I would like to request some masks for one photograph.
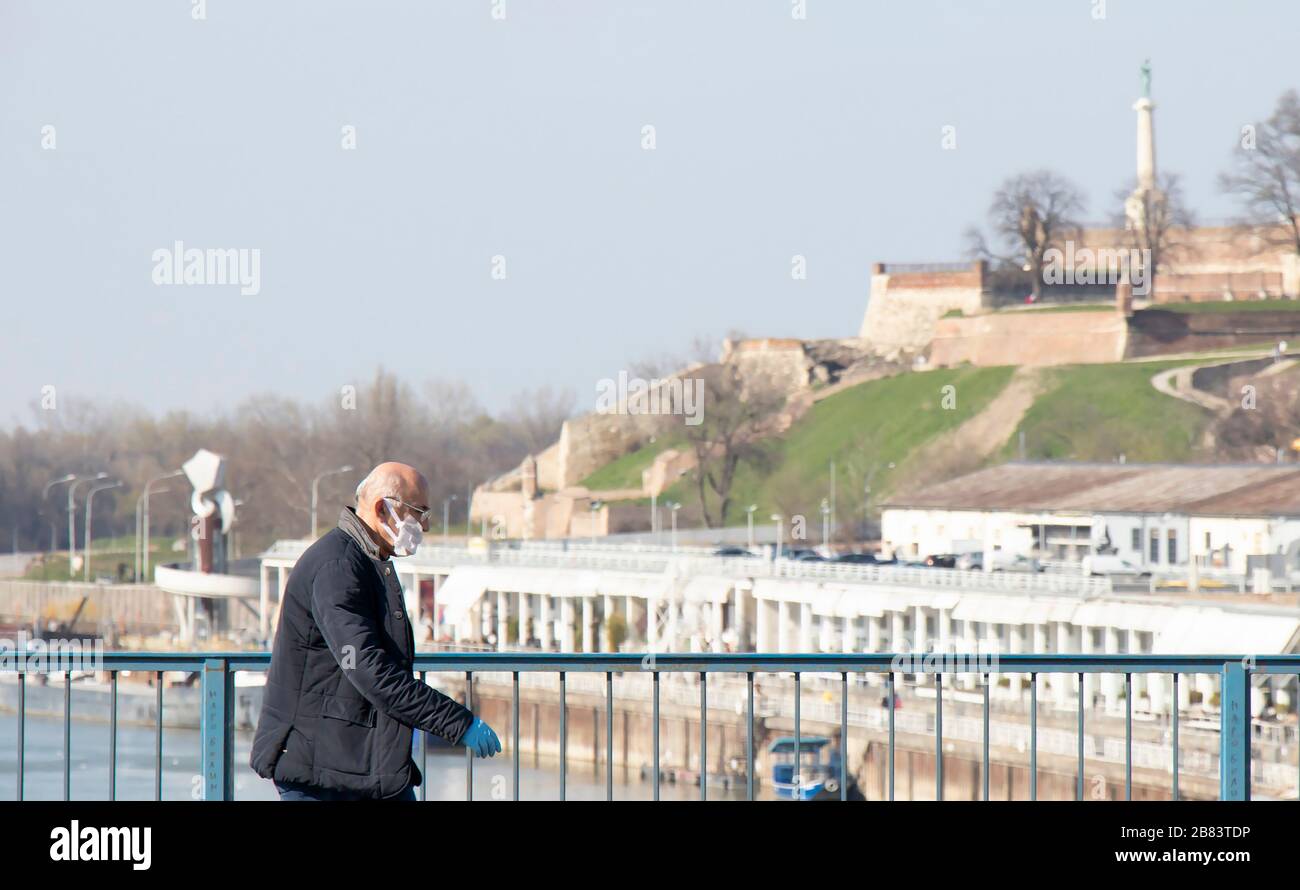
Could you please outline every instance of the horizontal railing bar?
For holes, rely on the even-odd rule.
[[[1112,594],[1113,586],[1108,578],[1082,576],[1078,571],[1033,573],[969,571],[898,564],[862,565],[820,561],[812,562],[759,556],[739,558],[714,556],[710,551],[635,551],[618,545],[612,549],[573,544],[563,549],[495,548],[485,553],[468,553],[464,548],[432,545],[422,548],[416,561],[406,563],[402,571],[423,574],[444,574],[460,566],[495,566],[574,569],[591,568],[661,576],[670,567],[685,575],[705,573],[735,578],[783,578],[795,580],[834,579],[874,585],[930,589],[934,588],[1033,593],[1052,593],[1080,598]],[[280,542],[261,556],[263,563],[290,568],[309,542]]]
[[[833,725],[838,717],[843,734],[848,732],[850,713],[859,718],[865,712],[848,701],[848,673],[887,675],[889,694],[886,716],[871,708],[868,723],[881,730],[888,718],[890,797],[894,791],[895,739],[897,730],[934,732],[937,798],[943,799],[945,739],[982,740],[985,800],[988,796],[990,747],[1016,741],[1005,725],[990,725],[990,676],[1019,673],[1033,679],[1030,757],[1035,763],[1039,749],[1067,755],[1068,728],[1037,731],[1037,674],[1076,675],[1078,712],[1074,741],[1077,763],[1076,797],[1082,799],[1086,759],[1115,760],[1124,763],[1126,797],[1132,796],[1132,768],[1163,768],[1169,761],[1168,749],[1134,739],[1132,674],[1172,674],[1176,683],[1181,674],[1218,674],[1231,697],[1222,710],[1218,758],[1221,794],[1249,799],[1253,768],[1249,755],[1252,723],[1247,705],[1253,674],[1300,674],[1300,655],[1203,654],[1199,655],[972,653],[563,653],[517,652],[444,652],[416,654],[413,667],[425,681],[428,673],[459,673],[464,680],[466,705],[473,708],[475,674],[513,674],[514,685],[513,729],[517,740],[519,676],[558,673],[560,696],[560,789],[564,799],[567,773],[566,695],[570,682],[581,692],[580,678],[604,679],[607,708],[612,704],[613,673],[624,674],[629,699],[635,687],[652,683],[655,799],[659,799],[661,684],[673,703],[684,684],[671,677],[662,685],[661,674],[698,675],[701,782],[708,778],[708,722],[710,705],[748,712],[747,758],[753,771],[754,674],[794,674],[793,716],[796,764],[799,760],[804,718]],[[97,652],[80,662],[81,670],[110,672],[109,798],[116,796],[118,682],[121,671],[201,673],[203,678],[205,799],[230,799],[233,672],[266,670],[272,661],[270,652]],[[1088,674],[1125,674],[1125,731],[1122,745],[1086,732]],[[979,675],[983,688],[980,732],[960,708],[945,722],[943,713],[943,675]],[[912,710],[896,716],[895,683],[897,674],[932,675],[935,700],[932,726],[923,726],[927,715]],[[0,653],[0,673],[18,673],[21,734],[26,674],[49,670],[46,651]],[[1178,748],[1178,715],[1174,714],[1175,795],[1178,772],[1208,773],[1214,764],[1214,751],[1193,746],[1183,758]],[[804,707],[801,682],[820,673],[841,681],[841,702],[814,700]],[[64,672],[64,797],[70,799],[71,672]],[[732,701],[727,676],[708,681],[709,672],[746,675],[747,709]],[[466,797],[473,797],[473,765],[467,754]],[[18,793],[22,793],[23,740],[20,735]],[[778,698],[776,709],[764,715],[785,714],[786,701]],[[607,755],[612,727],[607,713]],[[1264,772],[1279,764],[1265,763],[1258,768]],[[1288,777],[1295,766],[1283,764]],[[710,699],[707,685],[716,685]]]
[[[1197,655],[929,653],[913,655],[882,653],[822,654],[688,653],[601,653],[462,652],[456,653],[416,653],[415,669],[433,671],[527,672],[550,671],[601,672],[785,672],[972,673],[1218,673],[1227,662],[1242,662],[1251,673],[1300,674],[1300,655]],[[264,671],[270,666],[269,652],[183,653],[107,652],[86,661],[111,671],[199,671],[206,660],[221,659],[231,671]],[[0,664],[0,672],[14,672],[15,663],[39,663],[42,653],[11,653]]]

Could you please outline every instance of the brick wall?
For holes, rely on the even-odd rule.
[[[948,318],[937,321],[930,354],[931,364],[938,366],[952,366],[967,362],[977,366],[1014,365],[1045,365],[1114,362],[1121,360],[1124,354],[1126,330],[1125,319],[1117,312],[1062,312],[1029,310],[984,315],[967,318]]]
[[[1296,341],[1300,336],[1300,303],[1295,311],[1261,311],[1186,313],[1157,309],[1142,310],[1133,314],[1126,355],[1133,357],[1190,352],[1252,344],[1271,344],[1281,340]]]
[[[927,346],[934,335],[936,322],[950,310],[960,310],[968,315],[978,312],[983,304],[985,264],[977,263],[965,268],[938,271],[877,264],[873,267],[868,304],[859,336],[878,354],[887,355],[900,350],[920,352]]]

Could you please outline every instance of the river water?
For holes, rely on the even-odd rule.
[[[30,800],[61,800],[63,796],[63,720],[29,715],[25,722],[24,796]],[[75,800],[107,800],[109,796],[109,768],[110,726],[105,722],[74,720],[71,724],[71,797]],[[152,800],[154,796],[155,732],[152,727],[118,725],[116,798],[126,800]],[[162,796],[165,801],[198,798],[200,734],[194,729],[164,728],[163,746]],[[427,759],[428,800],[464,800],[465,794],[466,758],[462,749],[434,754],[432,748]],[[503,753],[492,759],[474,761],[474,794],[477,799],[512,800],[513,762]],[[254,774],[248,764],[252,732],[236,733],[234,792],[236,800],[276,800],[273,783]],[[17,715],[0,713],[0,801],[16,798],[17,740]],[[558,763],[534,768],[531,755],[520,766],[520,798],[527,800],[559,800]],[[601,800],[605,799],[604,766],[570,762],[566,779],[566,799]],[[638,772],[615,769],[614,798],[620,800],[653,799],[652,783],[641,780]],[[698,786],[661,783],[661,800],[698,799]],[[744,784],[731,789],[710,786],[708,799],[744,799]]]

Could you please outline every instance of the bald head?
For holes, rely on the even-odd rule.
[[[419,503],[423,505],[428,493],[428,483],[426,478],[414,468],[409,465],[398,462],[385,462],[378,465],[357,485],[356,494],[359,507],[365,502],[384,497],[396,497],[414,504],[412,497],[419,495],[423,496]]]
[[[421,510],[428,510],[429,482],[419,471],[409,465],[398,462],[385,462],[376,466],[359,484],[356,491],[358,516],[373,533],[382,550],[391,552],[388,539],[379,530],[381,525],[393,526],[392,519],[385,507],[385,498],[392,498]],[[399,520],[414,514],[413,510],[402,504],[393,503],[389,506],[397,513]]]

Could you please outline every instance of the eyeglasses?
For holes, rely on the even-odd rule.
[[[423,529],[427,530],[433,513],[432,508],[426,507],[420,507],[407,503],[396,497],[391,496],[384,499],[395,502],[413,512],[417,519]]]

